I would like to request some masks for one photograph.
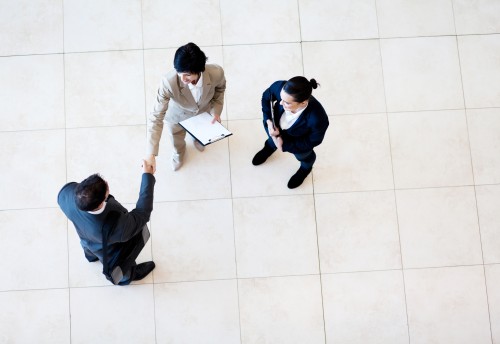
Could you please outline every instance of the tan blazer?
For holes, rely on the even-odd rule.
[[[186,119],[204,112],[220,115],[223,109],[224,95],[226,84],[223,68],[214,64],[207,64],[203,73],[203,81],[202,92],[199,103],[196,103],[188,86],[182,83],[175,70],[173,70],[163,76],[157,95],[154,107],[148,118],[147,139],[147,153],[157,155],[159,150],[159,143],[163,129],[163,121],[165,121],[176,124]]]

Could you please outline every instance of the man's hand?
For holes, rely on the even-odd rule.
[[[156,162],[155,157],[154,155],[150,155],[144,159],[143,158],[143,163],[142,165],[144,174],[145,173],[149,173],[154,174],[156,171]]]
[[[211,122],[211,124],[214,124],[217,120],[217,122],[221,123],[221,115],[219,114],[213,114],[213,118]]]

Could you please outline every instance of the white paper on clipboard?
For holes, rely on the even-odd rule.
[[[216,121],[216,122],[212,124],[213,116],[206,112],[205,112],[180,122],[179,124],[196,139],[205,146],[209,144],[225,138],[233,134],[223,126],[223,125]]]

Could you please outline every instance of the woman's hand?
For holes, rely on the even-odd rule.
[[[145,157],[144,161],[151,166],[153,175],[156,171],[156,162],[155,155],[152,154]],[[143,166],[144,168],[144,163]]]
[[[273,137],[278,137],[280,134],[279,130],[275,128],[271,120],[269,118],[266,123],[267,123],[269,135]]]
[[[269,119],[265,122],[267,123],[269,135],[270,135],[274,143],[278,149],[278,150],[282,152],[283,150],[282,148],[283,142],[282,138],[278,129],[274,127],[274,126],[271,120]]]
[[[282,149],[283,141],[281,136],[277,136],[279,137],[273,137],[273,140],[277,148],[280,152],[283,152],[283,147]]]
[[[219,114],[213,114],[213,118],[211,122],[211,124],[214,124],[217,120],[217,122],[221,123],[221,115]]]

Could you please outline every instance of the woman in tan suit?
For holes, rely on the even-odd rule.
[[[186,149],[186,144],[185,140],[186,132],[179,124],[179,122],[207,111],[214,117],[213,122],[220,121],[226,84],[223,68],[214,64],[206,64],[207,57],[195,43],[189,43],[177,49],[174,59],[174,69],[163,76],[160,86],[158,90],[154,107],[148,118],[147,143],[147,160],[156,170],[156,163],[155,159],[159,151],[159,144],[164,125],[173,145],[172,167],[176,172],[182,165]],[[204,146],[195,140],[194,145],[200,151],[204,151]]]

